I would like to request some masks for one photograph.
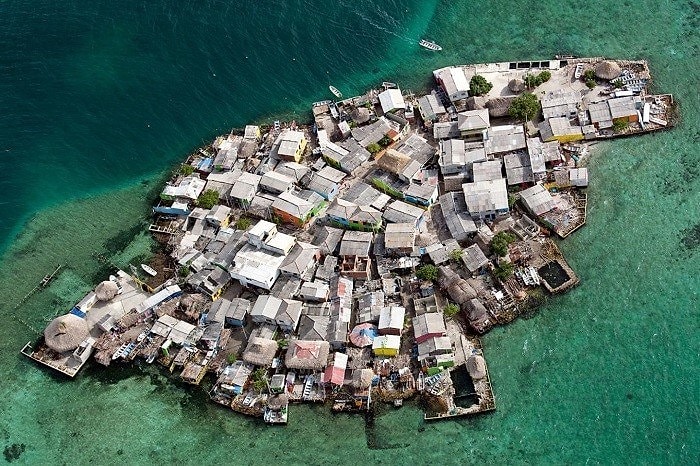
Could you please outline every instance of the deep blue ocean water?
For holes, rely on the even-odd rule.
[[[386,463],[535,463],[696,464],[700,462],[699,295],[700,285],[700,98],[698,92],[700,5],[695,1],[484,2],[412,1],[226,1],[136,2],[14,0],[0,2],[0,187],[5,195],[0,200],[0,369],[0,427],[7,460],[29,463],[223,463],[353,464],[367,460]],[[534,317],[495,330],[483,339],[499,410],[483,417],[425,425],[417,409],[387,410],[369,428],[360,417],[332,416],[325,410],[292,406],[290,426],[273,430],[209,403],[202,391],[178,385],[153,369],[88,369],[73,381],[63,380],[18,355],[18,349],[36,336],[26,324],[40,329],[57,312],[64,312],[104,275],[104,268],[93,256],[98,251],[120,265],[148,253],[152,245],[144,229],[152,196],[172,167],[198,146],[233,127],[274,118],[307,118],[310,103],[328,96],[329,83],[349,96],[388,80],[417,91],[430,82],[431,70],[449,64],[547,58],[562,51],[579,55],[648,59],[655,76],[654,90],[673,93],[681,103],[682,123],[671,132],[597,145],[590,162],[589,223],[560,246],[583,281],[573,292],[553,300]],[[18,307],[15,303],[58,263],[66,266],[55,284]],[[439,42],[445,50],[434,54],[416,45],[423,36]]]

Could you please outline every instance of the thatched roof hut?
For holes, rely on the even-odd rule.
[[[515,78],[509,82],[508,87],[510,91],[514,93],[518,93],[523,92],[526,88],[525,82],[521,79]]]
[[[489,315],[487,310],[478,298],[473,298],[468,301],[467,309],[468,317],[471,322],[477,322],[482,321],[488,319]]]
[[[412,160],[409,156],[393,149],[388,149],[377,161],[377,166],[386,171],[395,174],[400,174]]]
[[[451,269],[450,267],[446,266],[440,266],[438,270],[438,284],[440,288],[444,289],[448,288],[451,283],[456,280],[460,278],[458,274]]]
[[[249,342],[242,356],[243,360],[254,365],[261,366],[267,366],[271,365],[278,348],[278,343],[274,340],[257,337],[252,337]]]
[[[469,357],[466,362],[466,367],[472,379],[480,379],[486,376],[486,365],[484,359],[481,355],[476,354]]]
[[[612,80],[620,76],[621,72],[620,66],[616,62],[606,60],[599,63],[595,66],[595,72],[596,76],[600,79],[608,80]]]
[[[515,98],[515,96],[506,96],[504,97],[498,97],[490,99],[486,104],[486,108],[487,108],[489,112],[489,116],[494,118],[503,117],[507,116],[509,108],[512,102]]]
[[[83,341],[89,336],[89,331],[87,323],[85,320],[73,314],[66,314],[56,318],[48,325],[44,331],[45,342],[48,347],[53,350],[60,353],[72,351]]]
[[[326,367],[330,348],[329,342],[325,341],[291,340],[286,354],[285,363],[286,367],[290,369],[309,370],[321,370]]]
[[[289,399],[288,395],[284,394],[271,395],[267,400],[268,407],[272,410],[278,411],[285,407],[289,403]]]
[[[369,109],[365,107],[356,107],[351,113],[352,119],[358,124],[363,124],[369,121],[371,117],[371,113]]]
[[[99,301],[108,301],[114,298],[118,293],[119,289],[116,283],[110,280],[100,282],[95,289],[95,295]]]

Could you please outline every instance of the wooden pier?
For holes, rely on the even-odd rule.
[[[557,228],[555,231],[559,237],[563,239],[567,237],[572,233],[580,228],[585,225],[586,221],[587,213],[587,195],[588,194],[584,193],[575,199],[575,207],[579,215],[574,222],[565,226],[561,228]]]
[[[86,362],[81,362],[72,357],[72,353],[67,356],[63,355],[58,359],[54,359],[44,352],[51,350],[41,348],[35,351],[32,346],[31,342],[27,342],[24,347],[20,350],[20,353],[29,358],[39,363],[59,372],[72,378],[76,375],[85,363]]]
[[[179,231],[170,227],[154,224],[150,224],[149,229],[150,232],[155,233],[164,234],[173,236],[178,234],[180,232]]]

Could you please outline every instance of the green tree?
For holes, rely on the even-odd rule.
[[[622,120],[618,120],[613,123],[613,124],[612,128],[614,132],[619,133],[624,131],[629,128],[629,123],[626,121]]]
[[[445,316],[450,317],[452,317],[457,314],[460,310],[459,306],[453,303],[448,303],[445,307],[443,311]]]
[[[595,71],[592,69],[586,69],[582,76],[584,81],[595,81],[596,75],[595,76]]]
[[[450,258],[453,262],[457,262],[461,259],[463,254],[463,250],[460,248],[458,248],[450,252],[449,256]]]
[[[262,368],[258,368],[253,374],[253,387],[256,391],[261,392],[267,387],[267,371]]]
[[[503,258],[507,254],[508,250],[508,245],[515,241],[515,236],[507,232],[498,232],[492,239],[490,245],[492,252]]]
[[[596,85],[596,84],[595,80],[586,80],[585,82],[586,86],[590,89],[593,89]]]
[[[435,281],[438,276],[438,269],[434,265],[428,264],[417,269],[416,274],[417,277],[423,280],[431,281]]]
[[[483,76],[479,75],[474,75],[470,81],[470,94],[473,96],[481,96],[486,94],[493,88],[493,84],[487,81]]]
[[[525,92],[513,100],[508,110],[510,116],[518,120],[531,120],[535,118],[540,109],[540,104],[537,98],[533,93]]]
[[[374,155],[382,150],[382,147],[377,143],[371,143],[365,148],[373,155]]]
[[[236,229],[239,230],[247,230],[251,225],[251,220],[246,217],[242,216],[237,219],[237,220],[235,224]]]
[[[378,143],[381,147],[385,147],[389,146],[392,142],[392,139],[385,135]]]
[[[236,355],[234,353],[230,353],[229,355],[228,353],[226,360],[229,365],[231,365],[235,363],[237,359]]]
[[[539,81],[538,85],[546,82],[550,80],[551,78],[551,72],[547,70],[544,70],[538,74],[538,81]]]
[[[194,172],[194,168],[192,165],[184,164],[180,166],[180,173],[184,175],[185,176],[189,176]]]
[[[523,80],[525,84],[528,89],[532,89],[538,86],[540,83],[538,79],[535,75],[527,74],[523,77]]]
[[[612,82],[612,83],[615,89],[619,89],[623,87],[625,85],[623,81],[619,79],[617,79]]]
[[[513,264],[509,262],[501,262],[493,271],[493,275],[498,279],[502,281],[506,280],[513,274],[514,268]]]
[[[185,265],[184,265],[180,267],[178,271],[178,275],[182,277],[186,277],[190,274],[190,270],[189,266]]]
[[[216,190],[210,189],[203,192],[198,198],[196,202],[197,206],[206,209],[210,209],[214,206],[218,204],[219,200],[219,194]]]

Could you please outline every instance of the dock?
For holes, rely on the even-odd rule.
[[[54,356],[47,353],[51,350],[45,349],[34,350],[30,341],[23,347],[20,351],[20,353],[29,358],[43,365],[72,378],[76,375],[87,361],[87,359],[83,360],[75,358],[73,354],[65,355],[56,359],[51,356]]]

